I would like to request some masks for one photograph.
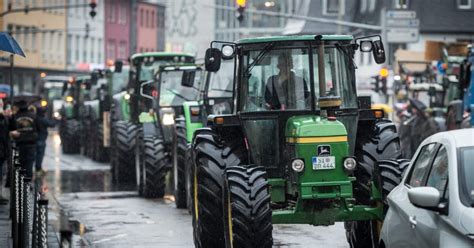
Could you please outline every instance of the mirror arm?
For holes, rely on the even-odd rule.
[[[149,81],[148,81],[144,83],[141,84],[140,89],[140,95],[144,97],[149,99],[154,100],[154,98],[153,97],[146,94],[145,94],[143,90],[145,85],[148,85],[153,83],[154,81],[155,80],[151,80]]]

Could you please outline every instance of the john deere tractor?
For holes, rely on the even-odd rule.
[[[128,84],[125,90],[114,95],[111,108],[111,136],[111,168],[113,177],[116,182],[135,182],[138,175],[136,172],[136,165],[132,159],[135,155],[137,136],[140,136],[143,120],[139,118],[142,114],[148,115],[146,104],[151,101],[140,94],[141,85],[145,82],[152,80],[159,69],[160,65],[173,64],[194,63],[194,57],[190,55],[182,53],[151,52],[149,53],[141,53],[132,55],[130,59],[130,63]]]
[[[196,100],[199,93],[199,86],[202,76],[202,69],[193,65],[169,65],[160,67],[155,79],[141,85],[140,94],[148,101],[143,101],[143,108],[144,112],[138,117],[141,124],[141,130],[137,136],[135,156],[139,194],[148,198],[157,197],[162,197],[165,192],[167,173],[173,164],[176,164],[176,150],[174,145],[176,141],[175,131],[175,117],[184,115],[182,106],[184,102]]]
[[[233,106],[231,115],[209,115],[206,128],[195,130],[193,141],[193,226],[196,247],[272,247],[272,223],[330,225],[336,222],[345,222],[348,240],[352,247],[371,247],[377,245],[379,228],[384,216],[384,198],[393,187],[400,182],[401,166],[396,163],[378,165],[377,161],[385,159],[398,159],[400,155],[400,146],[395,124],[383,118],[383,110],[371,110],[370,101],[358,100],[356,92],[354,53],[358,50],[373,53],[376,63],[385,62],[385,54],[380,36],[367,37],[359,39],[343,35],[300,35],[242,39],[234,43],[223,43],[221,49],[215,48],[217,42],[213,42],[206,52],[205,63],[207,71],[218,71],[222,60],[234,60],[236,64],[234,71]]]
[[[199,91],[198,99],[195,101],[184,102],[182,106],[182,111],[183,115],[176,118],[176,141],[174,145],[177,152],[177,159],[173,169],[174,181],[174,192],[176,207],[181,208],[187,208],[190,212],[192,206],[191,193],[192,189],[191,156],[191,144],[194,131],[207,125],[207,116],[211,114],[231,114],[233,76],[234,64],[232,60],[228,60],[221,64],[220,70],[216,72],[203,71],[202,81],[199,86],[193,85],[193,87],[198,87]]]
[[[85,110],[84,102],[89,99],[89,93],[91,85],[89,76],[78,76],[72,78],[70,81],[64,82],[63,93],[64,102],[62,107],[60,110],[60,118],[61,116],[59,131],[61,142],[63,152],[67,154],[80,153],[86,141],[86,137],[82,135],[83,128],[82,123],[84,118]]]

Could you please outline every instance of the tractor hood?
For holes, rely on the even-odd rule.
[[[296,116],[291,118],[287,120],[286,130],[285,134],[287,138],[293,140],[292,144],[297,141],[292,139],[295,139],[302,137],[320,137],[339,136],[343,136],[347,137],[347,132],[345,126],[341,122],[334,120],[327,120],[326,118],[322,118],[318,116]]]

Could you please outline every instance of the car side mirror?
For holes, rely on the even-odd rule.
[[[182,82],[181,80],[181,85],[185,87],[193,87],[195,78],[195,71],[191,70],[187,71],[183,71]]]
[[[379,64],[385,63],[386,59],[385,52],[383,44],[381,40],[376,40],[372,42],[372,52],[376,63]]]
[[[216,48],[209,48],[206,50],[205,57],[205,67],[207,71],[211,72],[215,72],[219,70],[220,68],[222,55],[220,50]]]
[[[119,60],[116,60],[114,63],[114,72],[119,73],[121,73],[122,72],[123,62]]]
[[[152,84],[156,81],[153,80],[152,80],[145,82],[140,85],[140,95],[146,98],[153,100],[155,100],[154,95],[155,90]]]
[[[414,206],[425,209],[442,213],[446,215],[447,205],[441,202],[441,197],[440,193],[436,188],[432,187],[417,187],[408,189],[408,196],[409,200]]]

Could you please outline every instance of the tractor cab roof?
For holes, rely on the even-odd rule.
[[[235,42],[239,45],[245,44],[262,43],[274,42],[295,41],[314,41],[317,35],[293,35],[291,36],[273,36],[265,37],[249,38],[241,39]],[[353,40],[353,36],[349,35],[322,35],[322,40],[327,41],[349,41]]]
[[[202,69],[202,66],[193,64],[182,64],[178,65],[164,65],[160,66],[160,71],[165,71],[180,70],[178,71],[185,70],[198,70]]]
[[[153,57],[187,57],[194,58],[194,56],[190,54],[185,53],[173,52],[147,52],[145,53],[137,53],[132,55],[131,58],[133,60],[138,58]]]

